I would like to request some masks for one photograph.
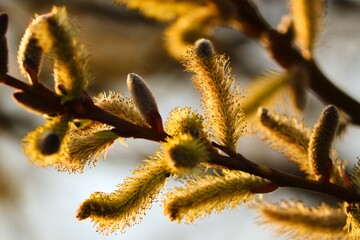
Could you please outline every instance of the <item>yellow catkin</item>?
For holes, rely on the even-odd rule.
[[[169,139],[163,143],[165,154],[166,166],[170,173],[174,174],[181,177],[182,176],[190,175],[195,172],[199,167],[201,162],[206,162],[209,158],[208,154],[208,150],[206,146],[202,143],[200,139],[195,138],[188,134],[181,134]]]
[[[88,121],[85,126],[80,127],[76,127],[75,124],[71,124],[66,128],[67,134],[62,133],[61,137],[62,143],[59,151],[48,156],[43,154],[39,151],[33,151],[37,140],[42,132],[50,132],[53,128],[58,129],[59,121],[51,118],[51,121],[47,120],[46,124],[28,135],[24,140],[23,148],[24,146],[25,155],[29,156],[29,161],[37,166],[44,167],[51,166],[60,171],[74,172],[82,172],[87,164],[94,165],[101,156],[105,158],[107,150],[112,146],[117,139],[121,140],[118,135],[111,131],[113,127],[108,125],[92,121]],[[122,94],[115,92],[109,92],[108,94],[100,93],[94,100],[95,104],[106,111],[128,121],[144,127],[148,125],[141,116],[135,106],[132,98],[125,98]]]
[[[84,168],[87,164],[91,165],[95,165],[98,159],[102,156],[105,158],[107,150],[112,146],[117,139],[121,140],[122,139],[110,130],[114,127],[105,124],[89,121],[85,127],[78,128],[72,125],[66,138],[64,151],[57,162],[58,163],[53,166],[60,171],[77,172],[83,172]],[[95,104],[104,110],[121,118],[141,126],[148,126],[137,110],[132,99],[130,98],[125,98],[122,94],[115,92],[109,92],[108,94],[102,93],[95,97],[94,100]]]
[[[184,63],[186,70],[195,73],[192,79],[196,89],[200,92],[202,100],[202,106],[204,110],[206,119],[213,135],[219,143],[235,150],[237,142],[245,127],[244,116],[240,103],[242,96],[239,87],[233,87],[235,79],[231,74],[231,69],[229,65],[229,60],[223,56],[215,53],[211,54],[212,45],[210,41],[205,39],[200,39],[195,43],[195,47],[189,52]]]
[[[212,213],[218,213],[227,208],[229,209],[238,207],[242,203],[250,203],[256,195],[250,191],[251,189],[261,186],[269,182],[267,180],[245,173],[238,171],[225,170],[220,175],[209,175],[189,180],[183,188],[177,187],[167,193],[164,203],[164,212],[171,220],[179,222],[183,220],[187,223],[195,222],[196,219],[208,216]]]
[[[137,10],[141,11],[144,15],[160,20],[165,21],[174,20],[182,16],[187,14],[195,9],[200,5],[204,5],[202,4],[207,1],[203,0],[191,1],[173,1],[153,0],[149,0],[145,1],[141,0],[114,0],[115,3],[124,5],[128,8],[133,10]]]
[[[291,81],[286,73],[267,72],[256,79],[249,84],[244,91],[246,96],[241,100],[241,105],[245,114],[247,118],[254,115],[257,111],[259,107],[264,106],[264,107],[271,106],[276,100],[276,103],[281,102],[281,96],[283,95],[285,89],[289,86]]]
[[[214,7],[208,6],[202,6],[204,7],[199,7],[178,19],[178,20],[167,28],[165,32],[165,47],[172,57],[179,60],[183,60],[186,54],[187,50],[193,46],[193,42],[201,37],[210,35],[214,25],[216,25],[219,17],[217,12]]]
[[[360,237],[360,207],[359,203],[347,203],[345,206],[345,208],[347,216],[347,220],[346,225],[344,228],[349,234],[350,235],[350,239],[359,239]]]
[[[296,43],[299,44],[302,50],[304,57],[309,58],[312,56],[313,49],[319,34],[323,26],[323,17],[325,14],[325,2],[322,0],[290,0],[290,7],[293,18],[295,30],[295,35]]]
[[[344,212],[343,208],[332,207],[324,203],[315,207],[307,207],[301,202],[290,202],[282,201],[280,204],[266,203],[259,204],[258,210],[259,208],[260,215],[257,221],[261,225],[270,225],[275,229],[275,233],[278,235],[286,236],[291,239],[347,239],[348,235],[343,229],[346,223],[346,215]]]
[[[310,130],[301,122],[300,122],[294,118],[283,115],[274,114],[265,108],[259,108],[258,112],[258,116],[261,128],[260,129],[263,135],[264,139],[270,143],[272,148],[282,153],[299,166],[300,170],[304,171],[311,178],[314,174],[313,170],[308,162],[308,148],[310,136]]]
[[[22,146],[25,154],[28,158],[30,163],[31,163],[38,167],[44,167],[53,166],[59,162],[61,157],[65,151],[66,147],[65,141],[68,128],[68,124],[70,119],[66,117],[54,117],[46,119],[45,124],[39,127],[35,130],[29,133],[23,140]],[[49,140],[53,142],[47,143],[43,141],[49,141]],[[58,148],[53,144],[57,145],[59,144]],[[55,146],[57,149],[55,152],[54,150]],[[52,135],[54,137],[47,138]]]
[[[88,54],[84,46],[80,43],[76,28],[69,19],[66,9],[63,7],[53,7],[52,11],[47,14],[37,16],[29,26],[23,38],[19,53],[19,66],[22,67],[26,51],[29,41],[36,40],[36,46],[40,48],[43,52],[51,57],[54,61],[54,77],[57,93],[65,96],[70,99],[79,96],[87,87],[89,83],[93,78],[88,68]],[[25,68],[23,71],[27,72]]]
[[[64,143],[66,146],[62,155],[54,166],[54,167],[60,171],[74,172],[83,172],[84,168],[87,164],[91,165],[95,165],[98,159],[103,155],[105,160],[106,153],[109,148],[113,145],[115,140],[119,138],[116,134],[110,131],[113,127],[95,122],[91,122],[87,127],[77,129],[73,124],[70,128]]]
[[[353,174],[352,172],[350,176],[351,180],[351,181],[354,187],[356,187],[358,190],[359,192],[360,188],[360,158],[358,158],[358,162],[357,163],[353,168]]]
[[[76,172],[82,172],[87,164],[91,165],[95,165],[98,159],[102,156],[105,158],[107,150],[112,146],[117,139],[121,140],[122,139],[110,130],[114,127],[105,124],[90,121],[84,126],[79,128],[72,125],[67,136],[65,153],[54,167],[61,171]],[[104,110],[120,118],[141,126],[148,126],[148,125],[137,110],[132,99],[130,98],[126,98],[120,93],[112,91],[108,93],[101,93],[97,96],[94,99],[95,104]]]
[[[156,155],[148,160],[136,170],[133,172],[134,176],[126,178],[123,183],[118,186],[118,189],[113,192],[108,194],[100,192],[95,192],[86,200],[81,205],[76,216],[80,220],[91,218],[97,227],[98,231],[107,234],[111,232],[119,231],[124,232],[128,226],[129,227],[141,221],[147,209],[149,209],[166,182],[169,173],[165,169],[163,165],[163,158],[162,154],[158,152]]]
[[[114,115],[120,118],[133,123],[140,126],[146,127],[148,125],[144,119],[143,119],[135,105],[134,100],[131,98],[124,97],[124,95],[118,92],[114,91],[110,91],[107,93],[103,92],[99,94],[93,99],[95,104],[99,107],[105,111]]]
[[[333,140],[334,140],[339,123],[339,113],[337,109],[334,105],[329,105],[324,108],[312,132],[310,139],[308,153],[310,162],[313,168],[315,174],[320,177],[331,174],[332,169],[332,160],[330,157],[331,149]]]
[[[78,130],[73,124],[69,124],[69,118],[64,118],[56,117],[47,119],[44,125],[29,133],[23,140],[23,147],[25,155],[28,156],[30,162],[36,166],[41,167],[48,167],[50,166],[60,171],[74,172],[82,172],[86,164],[95,164],[98,158],[105,153],[118,137],[117,135],[111,132],[103,132],[108,130],[112,127],[98,123],[93,123],[86,127]]]
[[[309,146],[311,131],[300,121],[293,117],[289,117],[285,115],[279,115],[271,112],[265,108],[259,108],[258,113],[260,126],[260,130],[264,140],[268,141],[273,149],[282,153],[291,161],[295,163],[299,166],[300,170],[306,173],[307,177],[311,179],[316,179],[316,177],[313,166],[309,160]],[[346,161],[338,159],[336,151],[332,149],[329,154],[333,164],[331,182],[344,186],[348,185],[346,178],[345,168],[348,162]]]
[[[165,129],[167,133],[171,136],[176,136],[180,134],[188,134],[195,138],[206,139],[207,135],[205,131],[206,127],[202,115],[192,110],[188,107],[183,108],[177,107],[170,112],[170,115],[165,124]]]

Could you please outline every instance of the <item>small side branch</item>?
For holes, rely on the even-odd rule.
[[[320,69],[314,59],[305,59],[302,55],[285,34],[279,32],[271,27],[259,12],[254,4],[249,0],[240,1],[234,0],[230,0],[236,10],[236,13],[230,22],[236,28],[250,37],[262,43],[271,56],[281,67],[288,69],[295,63],[301,64],[306,67],[309,72],[310,80],[310,87],[322,100],[328,104],[333,104],[342,109],[351,119],[352,123],[360,126],[360,103],[349,95],[344,92],[332,83],[324,74]]]

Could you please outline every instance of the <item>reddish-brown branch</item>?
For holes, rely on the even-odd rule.
[[[97,107],[85,93],[84,96],[64,104],[60,104],[60,97],[45,87],[41,87],[39,92],[38,86],[34,87],[12,77],[8,76],[0,80],[0,82],[24,92],[30,93],[41,101],[47,102],[51,111],[60,114],[70,114],[79,119],[89,119],[110,125],[115,128],[115,132],[124,137],[128,137],[141,138],[157,142],[166,141],[167,133],[159,134],[149,128],[141,127],[117,117]],[[224,156],[215,153],[211,153],[211,157],[209,163],[221,166],[230,169],[243,171],[269,180],[282,187],[292,187],[299,188],[335,197],[348,202],[360,201],[360,195],[352,189],[348,189],[331,183],[323,184],[319,182],[306,179],[278,171],[252,162],[241,155],[223,146],[213,143],[213,146],[225,152],[229,157]]]
[[[28,84],[13,77],[9,75],[5,75],[0,77],[0,83],[2,83],[10,87],[20,90],[28,92],[33,92],[34,90],[31,85]]]
[[[88,119],[104,123],[115,127],[114,131],[120,136],[125,137],[141,138],[154,141],[164,141],[167,136],[166,133],[157,134],[150,128],[141,127],[125,120],[119,118],[105,111],[94,105],[91,99],[86,94],[82,97],[61,105],[61,96],[59,96],[42,85],[38,84],[36,86],[32,86],[13,77],[7,75],[0,79],[0,82],[11,87],[30,94],[33,98],[38,100],[38,102],[45,102],[47,106],[47,112],[42,112],[45,114],[69,114],[79,119]]]
[[[95,105],[90,105],[84,106],[82,102],[80,102],[76,106],[72,104],[72,108],[76,117],[81,119],[89,119],[100,122],[105,123],[114,127],[115,127],[114,133],[115,131],[119,136],[126,137],[141,138],[153,141],[165,141],[165,139],[168,136],[164,133],[160,135],[156,134],[154,130],[150,128],[141,127],[127,121],[119,118],[103,110]]]
[[[360,202],[360,196],[355,190],[346,188],[330,183],[325,184],[317,181],[310,180],[300,177],[286,173],[275,170],[262,165],[257,164],[247,159],[243,156],[239,154],[230,157],[224,156],[217,154],[212,154],[211,157],[210,163],[224,167],[229,169],[242,171],[267,179],[281,187],[292,187],[306,190],[334,197],[344,201],[351,202]]]

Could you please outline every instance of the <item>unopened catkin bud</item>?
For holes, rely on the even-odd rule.
[[[7,30],[8,24],[8,18],[7,14],[3,13],[0,13],[0,76],[2,76],[6,74],[8,70],[8,49],[7,44],[6,37],[5,35]]]
[[[162,119],[160,114],[158,110],[157,104],[153,95],[149,87],[145,81],[138,75],[134,73],[130,73],[127,77],[127,85],[130,92],[137,108],[142,116],[151,127],[158,133],[162,133],[164,132],[162,123]]]
[[[333,105],[329,105],[324,108],[312,132],[310,139],[308,152],[309,154],[309,159],[312,165],[314,171],[317,176],[327,181],[331,178],[332,165],[332,161],[330,157],[329,158],[332,143],[334,138],[336,134],[339,123],[339,112],[337,108]]]
[[[202,38],[202,39],[197,40],[195,43],[194,50],[196,54],[199,58],[208,58],[212,57],[215,53],[214,47],[213,46],[210,40]]]

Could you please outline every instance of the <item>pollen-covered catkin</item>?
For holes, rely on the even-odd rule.
[[[144,161],[144,163],[133,172],[134,175],[125,179],[114,192],[110,193],[95,192],[81,204],[77,214],[77,219],[82,220],[90,217],[97,227],[99,231],[106,234],[119,230],[123,232],[129,227],[141,221],[147,210],[151,208],[152,203],[156,198],[166,183],[169,173],[164,167],[163,162],[163,154],[158,151],[155,155]]]
[[[208,160],[208,150],[205,144],[202,143],[200,139],[195,138],[188,134],[181,134],[169,139],[164,144],[165,153],[166,167],[170,173],[175,174],[181,176],[193,173],[196,168],[200,163]]]
[[[310,131],[303,123],[292,117],[287,116],[274,113],[265,108],[258,108],[258,116],[260,128],[264,139],[268,141],[273,149],[283,153],[289,160],[297,164],[302,171],[308,175],[306,176],[313,177],[314,174],[312,167],[308,163],[308,148],[310,135]]]
[[[206,127],[203,116],[195,111],[193,111],[188,107],[183,108],[177,107],[170,112],[170,115],[165,124],[165,131],[171,136],[176,136],[182,134],[188,134],[195,138],[197,138],[206,141],[207,138]]]
[[[56,117],[50,117],[46,119],[45,124],[39,127],[35,130],[29,133],[23,140],[23,146],[24,154],[28,157],[30,162],[34,165],[39,167],[43,167],[54,166],[60,162],[66,150],[66,140],[69,127],[69,121],[72,119],[68,116],[58,116]]]
[[[197,219],[206,217],[212,213],[219,213],[226,209],[230,209],[238,207],[241,203],[251,204],[256,198],[261,196],[252,192],[252,189],[262,186],[269,183],[267,180],[239,171],[224,170],[220,174],[206,175],[189,180],[183,188],[176,187],[168,192],[164,201],[164,213],[173,221],[177,221],[179,222],[183,220],[187,223],[195,222]]]
[[[324,0],[291,0],[290,2],[291,8],[290,8],[292,16],[294,20],[295,35],[295,39],[296,43],[301,47],[302,53],[305,58],[310,58],[311,56],[318,37],[321,32],[324,22],[323,18],[325,14],[325,5],[326,5]]]
[[[201,39],[195,42],[194,48],[189,51],[184,62],[187,71],[194,72],[195,74],[192,79],[196,89],[200,92],[202,100],[202,107],[205,113],[205,117],[213,135],[219,143],[232,149],[235,149],[239,138],[243,132],[245,127],[244,116],[241,106],[242,95],[239,86],[234,87],[235,77],[231,75],[231,68],[229,65],[229,59],[222,55],[216,54],[213,46],[209,40],[205,39]]]
[[[339,239],[347,239],[347,232],[343,230],[346,223],[346,215],[341,207],[334,207],[327,204],[323,203],[318,206],[306,206],[300,201],[282,201],[278,204],[267,202],[262,202],[257,205],[260,215],[257,220],[258,224],[267,226],[272,225],[275,234],[278,235],[287,236],[287,239]]]
[[[67,11],[65,7],[56,7],[55,5],[50,13],[35,16],[34,20],[30,23],[22,39],[18,54],[18,64],[23,74],[33,83],[37,81],[37,76],[41,62],[42,54],[47,54],[52,60],[55,85],[55,89],[58,94],[63,96],[63,101],[71,100],[80,96],[87,87],[93,78],[91,73],[88,69],[89,65],[88,61],[89,57],[84,45],[80,43],[78,33],[76,28],[68,16]]]

